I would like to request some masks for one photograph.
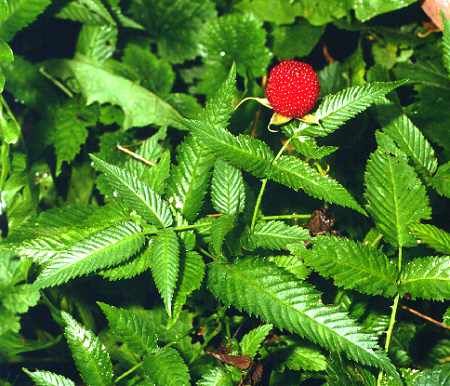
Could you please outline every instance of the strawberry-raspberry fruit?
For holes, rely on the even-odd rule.
[[[286,117],[295,118],[300,118],[304,116],[314,108],[320,93],[320,85],[318,77],[312,66],[306,63],[294,60],[287,60],[281,62],[274,66],[270,72],[265,92],[269,102],[275,112]]]

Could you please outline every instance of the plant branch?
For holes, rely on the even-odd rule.
[[[295,214],[283,215],[277,215],[261,216],[261,219],[265,221],[276,220],[294,220],[296,219],[307,220],[311,218],[311,214],[297,214],[293,213]]]
[[[416,316],[433,324],[437,326],[445,329],[450,330],[450,326],[437,320],[430,317],[412,308],[402,305],[401,308],[402,309]]]
[[[138,363],[126,371],[116,378],[114,383],[117,383],[126,377],[131,374],[138,369],[143,365],[143,362],[140,362]]]
[[[122,152],[143,163],[147,165],[148,166],[154,166],[157,165],[153,162],[132,151],[127,148],[124,147],[119,144],[116,145],[117,149]]]
[[[252,218],[250,229],[253,230],[255,226],[262,201],[263,196],[268,182],[267,178],[264,178],[262,181],[255,205],[253,213]],[[285,142],[276,155],[271,164],[272,164],[277,161],[286,149],[291,141],[292,137]]]
[[[389,322],[388,328],[386,334],[386,339],[384,349],[386,353],[388,353],[395,325],[399,301],[401,295],[397,294],[394,299],[393,304],[391,308],[392,309]],[[402,265],[403,250],[401,245],[398,250],[397,270],[400,274]],[[380,372],[377,381],[377,385],[380,386],[383,376],[383,372]]]

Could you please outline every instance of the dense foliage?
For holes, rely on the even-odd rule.
[[[444,33],[434,28],[415,0],[65,0],[0,0],[0,216],[0,385],[74,386],[141,385],[171,386],[292,385],[450,385],[450,312],[445,303],[450,299],[450,107],[450,21],[444,20]],[[313,65],[321,79],[321,98],[311,116],[269,127],[272,111],[264,103],[265,76],[271,65],[285,58],[298,58]]]

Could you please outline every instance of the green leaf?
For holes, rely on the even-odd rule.
[[[248,332],[247,334],[243,336],[240,342],[240,346],[242,355],[247,356],[253,359],[255,357],[270,331],[274,328],[272,324],[266,324],[258,327]]]
[[[313,371],[324,371],[327,367],[327,358],[318,350],[311,347],[298,345],[292,351],[289,355],[286,361],[286,366],[290,369],[296,371],[302,370]]]
[[[162,57],[174,63],[180,63],[186,60],[195,58],[199,52],[198,37],[206,21],[214,18],[216,14],[214,3],[209,0],[142,0],[131,4],[129,11],[132,17],[138,22],[143,25],[150,36],[157,43],[158,54]]]
[[[400,290],[402,294],[409,293],[414,298],[442,301],[450,299],[450,256],[443,256],[441,257],[433,256],[414,259],[407,263],[402,273],[400,283]]]
[[[404,246],[415,245],[408,231],[410,226],[424,219],[430,218],[431,211],[425,189],[411,166],[401,157],[395,157],[379,149],[371,155],[366,167],[365,178],[366,189],[365,196],[367,200],[367,210],[373,218],[379,230],[389,242],[395,246]]]
[[[195,220],[203,204],[203,201],[207,191],[210,174],[214,159],[209,150],[200,142],[196,138],[189,136],[178,149],[177,164],[172,170],[168,185],[168,201],[190,221]]]
[[[107,177],[107,182],[114,191],[113,196],[127,207],[131,211],[135,211],[146,220],[160,227],[167,227],[171,225],[173,220],[168,204],[156,193],[147,185],[141,181],[135,176],[126,170],[108,163],[92,155],[91,156],[94,167],[98,170],[104,173]]]
[[[218,212],[233,215],[242,212],[245,206],[245,187],[243,178],[240,171],[226,162],[220,159],[218,159],[215,164],[211,188],[211,198],[213,206]]]
[[[354,2],[354,6],[356,17],[361,21],[366,21],[378,15],[396,10],[407,6],[415,2],[417,0],[362,0]]]
[[[75,386],[75,383],[71,380],[61,375],[59,375],[49,371],[45,371],[37,370],[33,372],[28,370],[24,368],[23,370],[30,378],[34,382],[36,386]]]
[[[418,240],[419,243],[424,243],[439,252],[450,255],[450,233],[430,224],[416,224],[410,227],[411,231]]]
[[[16,33],[29,25],[50,5],[51,0],[9,0],[3,2],[5,3],[0,9],[2,12],[0,14],[0,39],[7,41],[10,41]]]
[[[85,97],[88,105],[95,102],[101,103],[107,103],[120,106],[123,110],[125,117],[123,125],[125,129],[132,127],[140,127],[152,124],[163,126],[169,125],[180,129],[184,129],[183,120],[179,113],[170,105],[146,89],[123,77],[116,75],[100,66],[94,63],[90,63],[77,60],[65,60],[54,63],[58,67],[71,72],[79,84],[81,92]]]
[[[116,48],[118,33],[117,27],[113,25],[83,25],[83,26],[78,36],[76,51],[76,55],[80,55],[98,63],[102,63],[111,57],[112,57]]]
[[[148,380],[152,382],[156,386],[190,386],[190,377],[188,369],[181,356],[175,349],[168,347],[149,354],[148,354],[144,360],[143,369],[144,374]]]
[[[296,151],[308,159],[315,159],[319,160],[335,152],[339,148],[334,146],[319,146],[314,138],[305,136],[298,136],[290,140]]]
[[[174,231],[169,229],[167,230],[162,230],[155,238],[151,246],[151,268],[153,277],[159,292],[163,300],[167,312],[170,317],[172,314],[172,303],[177,282],[179,273],[179,267],[180,263],[179,258],[179,244],[177,236]]]
[[[146,248],[130,261],[112,268],[105,270],[101,271],[100,274],[102,277],[110,281],[114,281],[132,278],[150,269],[151,265],[151,240],[150,245],[146,247]]]
[[[216,256],[222,256],[222,247],[226,237],[229,232],[233,229],[235,222],[235,216],[231,215],[227,215],[225,214],[214,220],[211,227],[210,242],[213,251]]]
[[[141,248],[144,243],[144,236],[140,227],[132,222],[126,222],[121,224],[115,225],[98,232],[94,233],[90,236],[76,243],[53,258],[44,268],[36,280],[35,285],[40,288],[58,285],[66,282],[74,278],[88,274],[102,268],[106,268],[119,263],[134,254]]]
[[[303,190],[310,196],[343,206],[351,208],[362,214],[366,214],[364,210],[343,186],[329,176],[323,175],[314,169],[307,163],[293,156],[281,156],[278,160],[273,163],[268,173],[268,178],[287,186],[295,190]]]
[[[62,312],[62,317],[66,325],[64,333],[71,351],[76,366],[84,382],[91,386],[109,386],[113,385],[113,372],[111,360],[106,348],[92,332],[86,329],[75,320],[72,316],[65,312]]]
[[[383,353],[377,351],[376,337],[362,332],[360,327],[343,312],[334,307],[323,305],[320,299],[321,294],[314,289],[310,284],[298,280],[291,274],[286,271],[260,259],[246,258],[234,264],[214,263],[209,267],[208,286],[215,295],[227,305],[231,305],[260,317],[266,321],[272,323],[277,327],[296,333],[320,345],[333,352],[342,352],[350,358],[363,364],[380,367],[391,373],[395,373],[395,369]]]
[[[410,157],[418,168],[420,172],[426,172],[429,177],[434,174],[437,168],[437,159],[434,151],[430,144],[420,131],[411,121],[406,115],[401,115],[389,123],[383,130],[387,134],[393,139],[402,151]]]
[[[274,156],[268,145],[262,141],[246,135],[240,135],[236,137],[229,132],[219,127],[198,121],[196,122],[191,121],[190,125],[193,135],[219,157],[224,159],[237,168],[241,168],[253,174],[258,177],[263,177],[267,169],[273,160]]]
[[[313,49],[319,41],[324,31],[323,27],[312,26],[307,20],[302,19],[292,25],[276,26],[273,31],[273,53],[280,59],[289,59],[293,57],[304,57],[310,54]]]
[[[200,288],[205,274],[205,264],[201,255],[194,251],[187,251],[181,260],[180,269],[180,280],[174,300],[173,313],[173,319],[177,319],[181,312],[182,308],[185,304],[189,295],[196,290]]]
[[[153,324],[146,318],[144,314],[128,309],[115,307],[98,301],[98,304],[108,321],[108,325],[111,332],[114,335],[122,342],[126,343],[133,352],[142,355],[157,348],[157,335]]]
[[[442,40],[443,48],[443,62],[449,76],[450,76],[450,20],[444,17],[443,24],[444,28],[443,35],[443,42]]]
[[[72,162],[86,141],[88,136],[88,127],[94,126],[97,121],[97,111],[89,107],[83,106],[79,100],[72,99],[65,103],[57,106],[52,109],[43,124],[48,126],[52,130],[49,134],[49,139],[55,149],[56,157],[56,175],[60,175],[63,162]]]
[[[99,25],[106,25],[104,24],[116,25],[114,20],[100,0],[72,0],[59,11],[56,15],[58,18],[80,22],[84,24]]]
[[[205,64],[203,68],[202,78],[200,84],[196,87],[202,92],[209,95],[217,89],[225,79],[229,68],[235,63],[238,74],[244,77],[258,77],[264,75],[270,60],[270,51],[265,47],[266,37],[266,33],[260,20],[250,13],[232,13],[211,20],[205,26],[200,37],[201,52]]]
[[[438,88],[446,90],[450,90],[450,82],[447,75],[445,74],[444,69],[432,63],[422,62],[423,61],[415,63],[400,63],[396,65],[394,72],[397,78],[408,79],[408,82],[414,84],[418,84],[434,88]]]
[[[441,165],[440,165],[436,173],[432,178],[431,183],[433,187],[440,195],[450,198],[450,161],[446,163]]]
[[[248,237],[248,246],[250,249],[263,248],[274,250],[280,250],[287,249],[287,245],[293,243],[303,240],[310,240],[309,230],[296,226],[290,226],[281,221],[268,221],[266,222],[258,222],[253,230]]]
[[[170,64],[163,60],[159,59],[146,48],[133,44],[128,44],[124,50],[122,61],[126,64],[136,73],[136,77],[142,86],[162,97],[168,96],[173,86],[175,75]]]
[[[349,289],[354,289],[363,293],[371,295],[375,295],[394,296],[397,292],[396,284],[397,278],[397,271],[395,265],[378,249],[347,239],[330,236],[321,236],[314,239],[313,249],[307,251],[303,254],[306,264],[311,267],[325,277],[332,278],[337,286]]]
[[[302,258],[296,256],[288,255],[290,256],[282,255],[277,256],[271,256],[267,257],[267,261],[268,261],[286,270],[295,276],[297,279],[302,280],[306,278],[310,274],[310,270],[305,264]],[[289,250],[292,246],[288,246]]]
[[[317,137],[323,137],[330,134],[342,126],[349,120],[365,110],[371,105],[378,101],[384,96],[405,83],[404,81],[398,81],[396,82],[374,82],[365,84],[361,86],[355,86],[347,88],[335,94],[326,96],[323,101],[314,114],[321,124],[315,125],[308,125],[302,122],[296,132],[302,135]]]
[[[450,381],[450,364],[442,364],[444,365],[436,366],[433,368],[425,370],[419,373],[414,379],[412,386],[418,386],[441,385],[447,385]]]
[[[301,16],[308,20],[312,25],[323,25],[341,18],[347,14],[350,9],[352,3],[347,1],[337,0],[333,0],[321,1],[313,0],[291,1],[287,2],[275,0],[242,0],[238,5],[240,9],[247,10],[255,13],[262,20],[271,21],[280,24],[289,24],[293,22],[296,16]]]
[[[225,371],[227,370],[217,367],[210,370],[205,374],[202,377],[197,384],[199,386],[233,386],[233,381],[230,374]]]

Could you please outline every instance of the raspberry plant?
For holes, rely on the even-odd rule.
[[[448,229],[450,186],[450,109],[450,21],[444,20],[443,34],[420,22],[426,18],[414,0],[370,1],[300,1],[76,0],[0,0],[0,132],[1,136],[0,349],[0,385],[72,386],[141,385],[174,386],[283,385],[449,385],[450,313],[445,302],[450,299],[450,236]],[[273,112],[265,99],[266,75],[278,61],[295,58],[309,64],[303,82],[314,81],[307,110],[272,131],[266,130]],[[269,99],[287,94],[283,76],[270,86]],[[312,68],[317,70],[321,94],[316,104],[318,85]]]

